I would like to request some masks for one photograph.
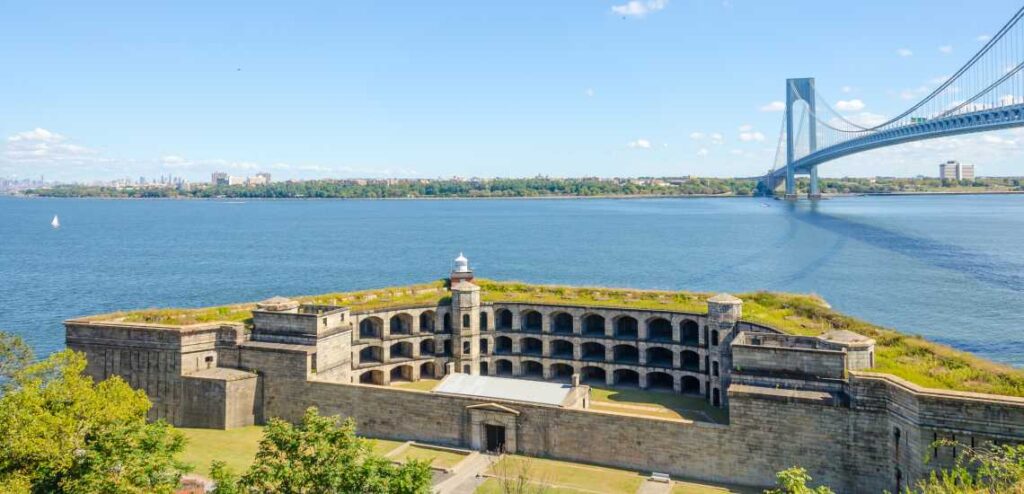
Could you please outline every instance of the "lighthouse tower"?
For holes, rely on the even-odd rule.
[[[450,277],[451,285],[451,308],[453,328],[453,361],[456,372],[460,372],[475,375],[479,374],[480,350],[479,342],[480,336],[480,288],[472,282],[473,274],[469,267],[468,260],[461,254],[454,260],[454,267]]]

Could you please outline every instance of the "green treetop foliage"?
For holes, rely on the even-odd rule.
[[[905,489],[905,494],[1024,494],[1024,445],[988,445],[978,448],[972,448],[950,441],[938,441],[932,446],[937,447],[947,446],[961,448],[954,467],[932,472],[929,478],[921,481],[911,488]]]
[[[833,494],[832,490],[825,486],[819,486],[815,488],[806,486],[812,479],[804,468],[797,467],[793,467],[786,470],[781,471],[776,474],[776,488],[765,491],[765,494]]]
[[[164,422],[147,423],[146,414],[151,405],[144,392],[133,390],[122,380],[116,377],[97,383],[82,374],[86,365],[85,356],[66,350],[14,372],[0,400],[0,493],[171,493],[178,484],[185,467],[173,458],[184,448],[184,437]]]
[[[4,383],[10,380],[14,374],[22,369],[32,362],[33,356],[30,348],[21,337],[5,333],[0,330],[0,384]]]
[[[373,453],[370,441],[356,436],[354,420],[320,416],[316,408],[311,407],[305,413],[299,425],[272,418],[266,428],[253,464],[247,472],[237,477],[220,462],[214,462],[211,470],[217,494],[262,494],[266,493],[301,494],[358,493],[365,494],[429,494],[432,477],[429,465],[425,462],[413,461],[399,465]]]

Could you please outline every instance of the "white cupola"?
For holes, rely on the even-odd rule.
[[[468,264],[468,259],[460,252],[459,256],[454,260],[455,265],[454,272],[461,273],[466,273],[470,272]]]

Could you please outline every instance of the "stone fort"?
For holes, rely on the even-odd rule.
[[[939,438],[967,445],[1024,442],[1024,399],[922,388],[891,375],[868,372],[874,361],[874,340],[846,331],[831,331],[819,337],[794,336],[743,320],[743,301],[726,293],[709,298],[706,314],[560,304],[483,302],[466,259],[460,255],[450,276],[449,295],[441,303],[352,311],[342,306],[302,304],[279,296],[257,304],[250,328],[242,323],[210,323],[176,326],[86,318],[65,321],[67,346],[88,356],[88,373],[97,380],[117,375],[147,393],[154,405],[149,416],[185,427],[230,428],[260,423],[273,416],[296,422],[308,406],[355,419],[361,435],[411,440],[484,450],[490,449],[669,474],[692,479],[761,486],[772,485],[775,472],[799,464],[816,479],[843,493],[895,491],[955,460],[956,446],[934,446]],[[727,421],[672,419],[607,412],[590,408],[590,384],[683,394],[723,410]],[[395,381],[415,381],[426,378],[445,379],[432,392],[386,386]]]

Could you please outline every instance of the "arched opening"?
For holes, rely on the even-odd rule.
[[[403,365],[392,368],[390,372],[390,379],[392,383],[399,381],[412,381],[413,374],[413,370],[412,366],[408,365]]]
[[[630,316],[619,316],[615,321],[615,329],[614,334],[616,338],[630,339],[634,339],[638,338],[638,323],[636,319]]]
[[[574,370],[572,366],[564,363],[555,363],[550,366],[550,370],[552,379],[567,382],[571,380],[571,376],[574,374]]]
[[[713,330],[712,332],[711,330],[711,345],[716,347],[719,343],[719,333],[717,330]]]
[[[389,323],[391,334],[397,334],[404,335],[411,334],[412,328],[412,317],[408,314],[403,313],[392,316]]]
[[[695,321],[687,319],[681,322],[680,325],[681,339],[683,344],[689,346],[699,346],[699,326]]]
[[[585,315],[582,321],[582,334],[589,336],[603,336],[605,333],[605,317],[595,314]]]
[[[606,357],[606,348],[603,344],[591,342],[584,342],[581,347],[582,353],[581,357],[583,360],[604,361]]]
[[[360,323],[360,338],[381,338],[383,323],[381,319],[376,317],[369,317],[364,319]]]
[[[451,333],[452,329],[451,314],[446,312],[443,317],[443,333]]]
[[[700,370],[700,358],[697,353],[689,350],[685,350],[681,352],[681,368],[686,371],[699,372]]]
[[[537,338],[527,337],[521,339],[520,353],[524,355],[541,355],[542,353],[543,345],[541,340]]]
[[[511,354],[513,350],[512,349],[512,338],[504,336],[500,336],[495,338],[495,354]]]
[[[469,341],[463,341],[462,344],[462,353],[463,355],[467,355],[471,354],[471,342]]]
[[[719,362],[717,361],[713,361],[712,364],[712,376],[719,376]]]
[[[613,374],[613,378],[615,386],[634,387],[639,387],[639,374],[635,371],[628,369],[616,369]]]
[[[369,346],[360,350],[359,355],[359,360],[360,364],[371,363],[381,363],[383,360],[383,354],[382,347],[378,346]]]
[[[649,372],[647,375],[647,388],[652,390],[673,391],[674,387],[673,377],[669,374],[664,372]]]
[[[480,375],[488,375],[489,371],[489,363],[485,361],[481,361],[479,364],[480,370]]]
[[[421,313],[419,317],[420,325],[420,332],[428,332],[433,333],[435,329],[435,320],[436,314],[432,311],[426,311]]]
[[[438,377],[436,373],[436,364],[433,362],[426,362],[420,365],[420,378],[429,378],[433,379]]]
[[[701,395],[700,382],[696,377],[690,376],[683,376],[681,379],[681,393],[691,395]]]
[[[420,352],[421,356],[430,356],[435,354],[435,343],[433,339],[425,339],[420,342]]]
[[[383,385],[383,372],[379,370],[371,370],[362,373],[359,377],[359,382],[362,384],[366,384]]]
[[[721,405],[721,399],[720,392],[719,388],[714,388],[712,394],[712,405],[716,407],[720,407]]]
[[[488,324],[488,314],[485,312],[481,312],[479,316],[479,325],[481,331],[486,331],[489,329]]]
[[[535,361],[525,360],[521,362],[521,374],[523,377],[534,378],[543,378],[543,367],[541,363]]]
[[[452,346],[451,340],[444,340],[443,343],[443,355],[446,356],[451,356],[452,354]]]
[[[646,350],[646,364],[650,366],[667,367],[673,367],[673,352],[667,348],[661,347],[651,347]]]
[[[487,355],[489,351],[489,343],[487,338],[480,338],[479,342],[480,354],[483,355]]]
[[[591,366],[581,368],[581,381],[585,383],[603,385],[607,382],[606,372],[603,368]]]
[[[648,333],[647,338],[651,341],[661,341],[665,342],[672,341],[672,326],[670,321],[664,318],[658,317],[648,321],[647,326]]]
[[[543,317],[538,311],[530,310],[526,310],[521,315],[521,328],[523,331],[540,332],[542,328],[543,321]]]
[[[496,325],[496,329],[511,329],[513,322],[513,315],[511,311],[506,309],[499,309],[495,311]]]
[[[572,342],[565,340],[553,340],[550,345],[550,349],[551,357],[569,359],[573,358],[573,346]]]
[[[462,319],[462,324],[461,328],[464,329],[470,329],[471,327],[471,318],[470,314],[463,314]]]
[[[390,346],[390,358],[393,360],[413,357],[413,345],[409,342],[401,342],[395,343]]]
[[[639,362],[639,352],[636,346],[628,345],[617,345],[613,347],[613,360],[617,363],[621,363],[634,364]]]
[[[562,334],[571,334],[573,331],[573,319],[571,314],[563,312],[559,312],[552,316],[551,327],[553,333]]]
[[[503,359],[495,360],[495,367],[496,375],[501,376],[511,376],[513,372],[512,368],[513,369],[511,361]]]

